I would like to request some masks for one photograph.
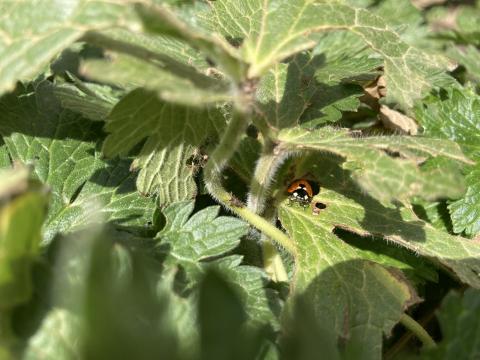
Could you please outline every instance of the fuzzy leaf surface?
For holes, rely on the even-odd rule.
[[[110,87],[101,85],[84,83],[77,79],[74,84],[65,83],[63,84],[56,84],[54,90],[54,94],[60,101],[63,108],[79,113],[89,120],[98,121],[104,121],[107,116],[115,104],[119,100],[120,94],[114,93]]]
[[[226,76],[238,82],[245,79],[246,65],[242,60],[242,58],[237,49],[228,42],[225,38],[214,32],[209,31],[202,22],[197,19],[197,13],[202,13],[201,4],[191,9],[173,9],[167,6],[151,4],[147,5],[141,4],[136,7],[137,12],[142,20],[145,28],[154,33],[171,37],[187,42],[193,47],[199,49],[217,63]]]
[[[388,270],[380,265],[363,259],[358,251],[332,234],[333,226],[318,221],[314,215],[298,206],[282,206],[279,213],[280,220],[297,247],[298,252],[293,286],[296,293],[301,294],[313,306],[314,312],[320,323],[333,327],[338,337],[346,343],[345,347],[346,357],[354,356],[359,359],[381,359],[382,333],[388,334],[406,308],[417,300],[413,290],[401,275],[393,270]]]
[[[443,99],[439,95],[430,97],[423,107],[417,106],[416,111],[417,119],[424,128],[427,135],[450,139],[457,142],[471,159],[475,160],[476,164],[468,169],[466,179],[467,191],[464,197],[449,206],[455,233],[464,232],[468,235],[472,236],[480,232],[480,147],[480,97],[469,89],[453,89],[448,94],[447,98]]]
[[[82,332],[81,321],[75,314],[65,309],[55,308],[50,311],[44,318],[40,327],[36,332],[29,340],[28,345],[23,355],[23,359],[28,360],[33,360],[38,359],[40,355],[42,359],[49,360],[59,359],[60,360],[72,360],[80,356],[80,348],[78,340]]]
[[[196,106],[231,100],[232,96],[228,91],[228,87],[226,83],[198,72],[193,68],[170,59],[163,59],[164,62],[176,62],[170,66],[161,63],[162,59],[146,62],[138,58],[122,54],[116,54],[111,61],[94,60],[88,61],[83,68],[84,75],[97,81],[123,87],[124,89],[131,90],[137,87],[142,87],[157,92],[158,96],[164,100],[181,104]]]
[[[328,127],[324,127],[317,130],[310,131],[305,129],[291,129],[280,132],[279,139],[282,143],[280,146],[290,150],[328,152],[343,157],[345,161],[343,167],[350,170],[358,184],[382,202],[387,202],[394,198],[403,198],[418,194],[430,198],[434,198],[438,196],[457,197],[463,195],[462,178],[459,173],[451,172],[443,174],[440,167],[431,166],[423,173],[418,163],[431,156],[440,156],[456,160],[468,162],[469,160],[465,157],[456,143],[439,139],[434,139],[415,137],[358,137],[344,129],[336,129]],[[389,155],[389,153],[398,153],[402,156],[396,158]],[[437,174],[440,178],[433,178],[427,174]]]
[[[106,162],[102,161],[96,147],[98,139],[99,124],[91,122],[77,114],[63,108],[53,94],[53,86],[45,80],[34,89],[30,86],[17,88],[15,93],[4,96],[0,101],[0,130],[12,159],[33,166],[33,174],[42,182],[51,188],[51,199],[48,216],[44,228],[44,240],[49,242],[57,232],[67,232],[93,221],[109,221],[126,226],[131,226],[141,232],[145,230],[145,225],[151,220],[155,205],[153,200],[144,197],[137,193],[134,184],[135,176],[129,172],[129,160],[120,160]],[[99,210],[103,215],[94,214],[95,209]]]
[[[160,101],[155,93],[141,89],[136,89],[123,98],[114,108],[108,117],[105,129],[109,133],[103,145],[103,153],[108,157],[127,154],[134,146],[146,138],[147,139],[134,163],[134,167],[141,169],[137,181],[137,187],[143,194],[158,194],[160,205],[193,198],[196,193],[196,187],[193,177],[196,170],[195,165],[188,165],[189,159],[194,156],[195,150],[210,136],[216,137],[217,131],[224,125],[224,118],[217,109],[201,109],[181,106]]]
[[[203,55],[186,42],[166,36],[147,34],[119,29],[90,34],[89,41],[97,45],[108,49],[111,53],[110,59],[84,61],[82,71],[85,76],[130,90],[136,87],[141,86],[156,92],[161,99],[182,104],[198,106],[219,101],[227,101],[232,98],[228,84],[220,74],[212,72],[210,66]]]
[[[98,0],[78,0],[54,2],[46,2],[41,0],[15,2],[5,1],[0,6],[0,11],[3,15],[0,27],[1,36],[0,43],[0,94],[13,89],[16,81],[33,77],[42,71],[53,57],[77,40],[86,32],[90,30],[100,29],[124,22],[131,17],[131,10],[128,5]]]
[[[248,6],[252,7],[252,18],[248,32],[248,36],[240,48],[246,61],[250,64],[249,73],[250,77],[262,75],[277,62],[303,50],[311,48],[318,42],[318,32],[333,30],[349,30],[359,35],[365,43],[384,58],[384,68],[389,90],[388,95],[389,99],[405,106],[411,106],[414,99],[432,85],[432,79],[439,75],[445,65],[444,61],[425,54],[421,51],[408,45],[401,40],[398,34],[388,28],[381,18],[363,9],[356,9],[338,2],[314,2],[306,0],[285,1],[281,0],[261,1],[248,1]],[[237,20],[228,16],[220,19],[220,25]],[[230,0],[218,1],[218,6],[226,7],[234,2]]]
[[[166,266],[182,266],[186,272],[188,288],[194,286],[195,281],[210,267],[220,271],[240,295],[249,316],[252,320],[260,322],[270,321],[276,323],[275,316],[269,304],[269,299],[275,302],[272,292],[264,288],[266,279],[265,274],[259,268],[241,265],[242,257],[237,255],[232,255],[216,259],[232,250],[239,245],[241,236],[247,233],[247,224],[236,218],[222,216],[218,217],[219,206],[208,207],[192,215],[193,203],[188,201],[171,204],[163,212],[166,218],[166,225],[158,235],[160,249],[167,253]]]
[[[480,288],[480,245],[467,239],[446,233],[419,219],[410,207],[398,202],[387,205],[381,203],[356,185],[353,181],[349,170],[342,169],[342,160],[329,158],[322,156],[312,156],[305,159],[298,170],[300,174],[308,170],[321,187],[320,193],[314,198],[312,202],[318,201],[326,206],[314,220],[321,224],[327,224],[329,229],[338,228],[364,236],[375,235],[383,238],[389,242],[405,248],[442,266],[458,277],[461,281],[473,287]]]
[[[261,79],[256,92],[257,108],[258,115],[265,119],[272,128],[281,129],[294,126],[300,124],[313,128],[325,122],[334,122],[340,119],[343,111],[356,111],[360,103],[358,99],[364,92],[358,85],[342,84],[338,81],[329,80],[315,76],[316,68],[321,67],[333,77],[336,73],[339,77],[348,76],[341,74],[341,70],[337,73],[328,67],[322,67],[322,58],[306,54],[298,54],[290,61],[286,63],[275,64]],[[356,74],[362,74],[360,69]]]

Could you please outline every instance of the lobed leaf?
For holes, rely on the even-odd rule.
[[[192,46],[202,51],[214,61],[226,75],[236,82],[239,82],[245,79],[245,71],[246,67],[235,47],[231,46],[224,38],[215,33],[210,33],[195,20],[195,16],[192,12],[183,13],[180,11],[174,11],[167,6],[161,6],[138,4],[136,9],[146,29],[152,32],[173,37],[187,42]]]
[[[204,109],[190,108],[160,101],[155,93],[140,88],[132,91],[115,106],[108,117],[105,128],[109,133],[103,145],[103,153],[108,157],[127,154],[132,148],[146,138],[147,139],[134,163],[134,168],[141,168],[137,181],[137,187],[143,194],[158,194],[160,204],[165,205],[173,202],[192,198],[196,193],[196,187],[193,177],[196,170],[195,165],[189,165],[189,159],[195,156],[197,150],[209,137],[216,136],[217,132],[224,124],[224,119],[221,113],[216,109]]]
[[[345,129],[336,129],[328,127],[324,127],[317,130],[311,131],[303,129],[291,129],[281,131],[279,135],[280,147],[288,151],[312,151],[332,153],[345,159],[343,167],[351,171],[358,184],[382,202],[387,202],[395,198],[403,198],[419,194],[428,198],[443,197],[458,197],[463,194],[462,179],[458,172],[444,173],[439,167],[427,169],[430,174],[437,174],[436,178],[429,177],[417,164],[430,156],[440,156],[465,162],[469,161],[463,154],[456,143],[442,140],[416,137],[355,137],[355,133],[351,133]]]
[[[92,79],[121,87],[127,90],[132,90],[137,87],[142,87],[156,92],[161,99],[185,105],[198,105],[227,101],[232,99],[227,83],[221,80],[213,78],[199,72],[193,67],[182,64],[162,55],[146,55],[145,58],[154,57],[151,61],[147,62],[136,57],[120,54],[115,54],[110,61],[94,60],[87,61],[83,67],[83,74]]]
[[[274,0],[261,3],[260,1],[251,2],[253,7],[261,14],[259,21],[255,22],[255,29],[250,28],[249,35],[242,45],[241,49],[247,62],[251,64],[248,74],[250,78],[262,75],[275,63],[286,58],[291,55],[314,46],[318,40],[316,32],[335,30],[349,30],[359,35],[370,47],[384,58],[384,68],[387,81],[389,99],[408,107],[414,104],[412,100],[432,86],[432,79],[441,72],[446,63],[439,58],[435,59],[404,43],[396,33],[388,28],[380,18],[363,9],[355,9],[338,2],[314,2],[306,0],[285,1],[281,0]],[[222,1],[223,5],[228,2]],[[223,23],[228,20],[224,18]]]
[[[154,201],[143,197],[136,192],[134,185],[135,177],[130,173],[128,160],[109,162],[102,161],[96,147],[98,139],[99,124],[93,123],[70,111],[63,109],[53,94],[53,86],[47,80],[39,84],[36,88],[19,86],[15,93],[3,97],[0,101],[0,130],[12,159],[33,166],[33,174],[41,181],[51,188],[51,201],[47,218],[44,228],[44,241],[49,241],[59,232],[67,232],[73,229],[85,226],[92,221],[111,221],[120,226],[131,226],[141,233],[149,227],[145,227],[152,218],[155,207]],[[100,208],[103,217],[96,212]]]
[[[168,267],[181,266],[186,274],[186,287],[190,289],[205,271],[213,268],[223,274],[239,295],[246,309],[249,318],[256,323],[268,322],[276,324],[276,313],[279,309],[272,308],[276,301],[272,291],[265,288],[266,275],[259,268],[241,265],[242,257],[237,255],[224,256],[238,246],[240,242],[240,237],[247,233],[247,225],[237,218],[218,216],[219,207],[208,207],[192,215],[193,203],[188,201],[171,204],[163,212],[166,218],[166,225],[158,235],[160,249],[167,254],[165,263]]]
[[[321,57],[305,54],[298,54],[291,61],[274,65],[261,79],[256,90],[257,110],[259,116],[265,119],[270,126],[275,129],[282,129],[300,124],[313,128],[325,122],[333,122],[339,120],[343,111],[356,111],[360,103],[358,99],[364,92],[359,86],[330,82],[314,76],[316,70],[320,65],[322,61]]]
[[[67,83],[61,84],[56,84],[54,88],[54,94],[60,101],[62,107],[82,115],[89,120],[98,121],[104,121],[114,105],[119,100],[120,94],[114,92],[111,87],[95,84],[82,82],[78,79],[75,79],[74,84]]]
[[[417,300],[415,293],[400,274],[369,261],[363,260],[361,254],[354,248],[343,242],[332,233],[333,226],[319,222],[315,216],[299,207],[281,206],[278,217],[294,242],[298,251],[293,285],[296,293],[301,294],[312,307],[319,323],[331,326],[344,345],[346,357],[355,355],[357,359],[381,359],[382,333],[388,334],[406,308]]]
[[[48,63],[53,57],[79,39],[82,35],[91,30],[100,29],[131,21],[131,8],[123,4],[97,0],[78,0],[54,2],[46,2],[42,0],[32,0],[34,1],[4,2],[0,5],[0,11],[4,17],[0,27],[1,36],[0,43],[0,94],[14,89],[15,81],[29,79],[44,70]]]
[[[456,276],[459,280],[476,288],[480,287],[480,245],[458,236],[453,236],[422,221],[417,217],[410,207],[398,202],[388,205],[384,205],[355,185],[352,181],[350,172],[341,168],[341,160],[322,157],[308,157],[297,171],[301,173],[307,169],[321,187],[320,193],[314,198],[313,203],[319,202],[325,205],[327,209],[321,210],[315,221],[321,224],[327,224],[329,229],[338,228],[364,236],[375,235],[425,257],[442,266]]]
[[[417,105],[416,112],[417,119],[424,128],[427,135],[450,139],[457,142],[462,148],[477,164],[468,169],[466,178],[467,186],[467,191],[464,197],[452,203],[449,207],[452,218],[454,232],[459,233],[464,232],[471,237],[480,231],[480,198],[479,193],[480,183],[478,179],[480,155],[480,97],[469,89],[452,89],[443,100],[441,95],[433,96],[428,99],[423,107]]]

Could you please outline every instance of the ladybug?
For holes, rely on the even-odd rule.
[[[303,179],[300,179],[295,181],[288,187],[287,191],[290,195],[289,198],[289,203],[296,202],[301,205],[305,208],[309,205],[311,201],[313,196],[313,192],[311,184],[307,180]]]

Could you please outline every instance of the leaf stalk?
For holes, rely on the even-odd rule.
[[[428,333],[418,322],[408,315],[404,313],[400,319],[400,323],[406,328],[413,333],[414,333],[417,338],[422,342],[423,346],[427,349],[435,348],[436,344]]]
[[[225,190],[222,184],[222,172],[231,157],[237,148],[244,133],[248,125],[248,112],[235,107],[232,118],[218,145],[212,154],[204,170],[205,185],[210,194],[218,201],[227,208],[245,220],[264,234],[276,242],[294,256],[296,253],[296,248],[290,238],[284,233],[264,218],[248,209],[245,205],[232,194]]]

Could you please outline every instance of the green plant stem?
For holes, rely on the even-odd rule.
[[[288,277],[280,254],[271,241],[262,234],[262,237],[265,237],[262,242],[262,254],[265,272],[270,276],[273,281],[278,282],[288,282]]]
[[[275,148],[273,143],[266,139],[264,144],[262,153],[257,161],[253,177],[251,181],[247,203],[249,209],[254,212],[261,215],[263,213],[270,189],[270,187],[273,181],[275,173],[282,162],[284,157],[282,151],[281,153],[275,152]]]
[[[265,215],[264,217],[270,220],[273,227],[276,216],[275,211],[268,211],[274,208],[267,209],[268,214],[264,214],[265,210],[265,206],[269,196],[270,188],[277,170],[283,161],[285,157],[283,152],[276,152],[274,143],[267,138],[263,145],[263,150],[258,161],[257,161],[253,177],[251,181],[247,203],[248,209],[259,215]],[[269,238],[262,233],[261,238],[263,262],[266,273],[271,277],[273,281],[288,281],[288,277],[285,270],[281,256]]]
[[[230,193],[223,188],[222,183],[222,172],[231,157],[234,153],[248,125],[247,116],[247,112],[236,109],[230,122],[219,144],[212,154],[204,170],[205,185],[210,194],[218,200],[224,206],[245,220],[264,234],[282,246],[295,257],[296,249],[293,243],[287,235],[263,218],[250,210]]]
[[[283,261],[278,250],[274,245],[271,239],[262,232],[260,239],[261,244],[262,248],[262,254],[263,266],[265,271],[273,281],[278,282],[284,281],[288,281],[288,275],[287,275]],[[263,217],[269,221],[274,227],[276,216],[276,209],[273,207],[269,207],[263,212]]]
[[[414,333],[417,338],[421,341],[425,348],[432,348],[436,347],[436,343],[434,341],[428,333],[418,322],[408,315],[404,313],[400,319],[400,323],[406,328],[413,333]]]
[[[252,212],[242,204],[240,207],[234,206],[229,208],[236,213],[260,231],[265,235],[273,240],[288,251],[292,256],[296,257],[296,248],[294,244],[290,238],[284,233],[262,217]]]

